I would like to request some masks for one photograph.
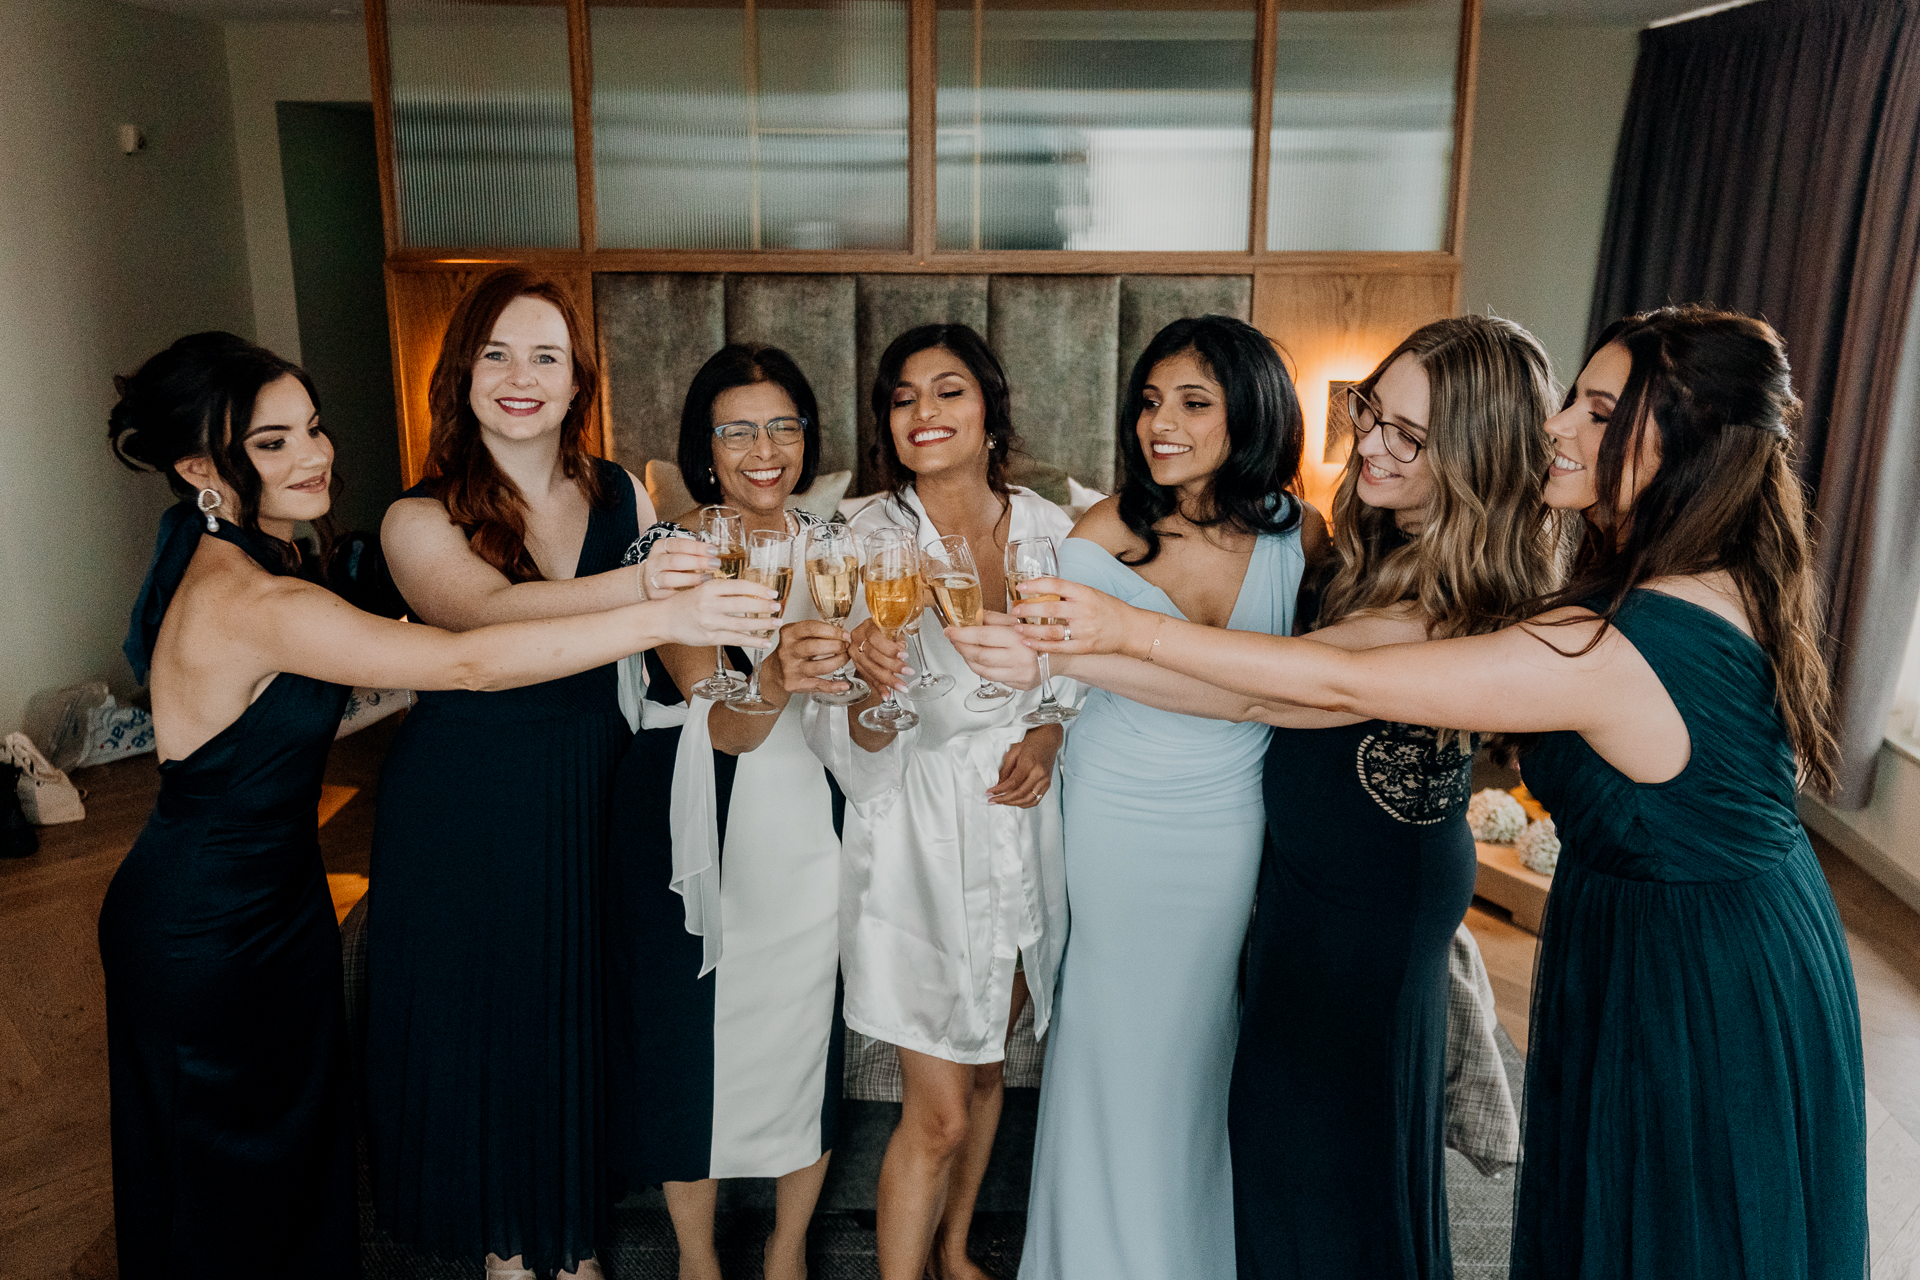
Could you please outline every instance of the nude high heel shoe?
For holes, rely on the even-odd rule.
[[[539,1280],[532,1270],[519,1267],[498,1258],[497,1255],[489,1254],[485,1260],[484,1267],[487,1280]]]

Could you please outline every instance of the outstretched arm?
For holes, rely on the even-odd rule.
[[[1262,722],[1286,728],[1323,728],[1357,721],[1360,717],[1279,700],[1250,696],[1168,668],[1115,654],[1075,654],[1062,655],[1053,665],[1055,674],[1071,677],[1148,706],[1177,713],[1234,722]],[[983,627],[949,628],[946,633],[972,669],[984,677],[1022,688],[1033,688],[1039,679],[1035,652],[1011,625],[1016,620],[1008,615],[987,613]],[[1366,614],[1353,616],[1315,635],[1317,641],[1351,650],[1425,639],[1424,625],[1411,611],[1403,609],[1390,614]]]
[[[649,584],[671,588],[691,585],[697,579],[673,576],[718,565],[712,549],[682,538],[659,550],[648,565],[627,565],[585,577],[515,583],[473,551],[463,530],[452,522],[443,504],[432,498],[408,498],[390,506],[381,528],[381,546],[396,585],[420,621],[456,632],[499,623],[603,611],[643,599],[642,574],[647,574]],[[636,485],[635,500],[640,530],[653,524],[651,504]]]
[[[1021,605],[1014,611],[1064,618],[1075,638],[1065,641],[1060,628],[1022,624],[1019,631],[1040,651],[1120,653],[1263,700],[1291,701],[1353,716],[1452,728],[1521,733],[1568,730],[1580,733],[1603,757],[1637,781],[1660,781],[1678,774],[1691,752],[1686,727],[1658,678],[1630,642],[1612,627],[1584,654],[1600,623],[1582,610],[1566,610],[1490,634],[1349,652],[1312,640],[1218,630],[1134,608],[1080,584],[1053,578],[1036,589],[1061,594],[1057,603]]]
[[[773,597],[770,589],[743,582],[715,581],[661,600],[569,617],[506,623],[459,633],[390,620],[359,611],[328,591],[294,579],[280,578],[264,589],[248,616],[254,623],[238,638],[262,673],[287,671],[341,684],[381,688],[498,690],[547,681],[599,666],[663,642],[757,647],[766,643],[744,629],[750,604]]]

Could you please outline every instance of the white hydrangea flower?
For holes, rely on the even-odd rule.
[[[1549,818],[1529,824],[1516,843],[1520,860],[1524,866],[1538,874],[1551,876],[1555,871],[1561,847],[1553,820]]]
[[[1471,796],[1467,809],[1467,822],[1475,840],[1491,843],[1511,843],[1521,835],[1527,824],[1527,815],[1522,805],[1508,791],[1490,788]]]

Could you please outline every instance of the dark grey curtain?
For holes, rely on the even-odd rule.
[[[1615,166],[1590,323],[1590,337],[1618,316],[1671,302],[1707,301],[1768,318],[1785,336],[1803,401],[1802,472],[1816,515],[1817,556],[1828,604],[1828,655],[1834,674],[1843,763],[1838,805],[1865,805],[1920,584],[1920,423],[1893,408],[1920,247],[1920,0],[1763,0],[1745,7],[1644,33]]]

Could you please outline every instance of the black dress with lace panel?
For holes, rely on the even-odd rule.
[[[1266,759],[1265,791],[1269,828],[1249,945],[1242,1029],[1233,1073],[1229,1117],[1234,1169],[1236,1235],[1240,1276],[1392,1279],[1452,1276],[1444,1182],[1445,1059],[1449,945],[1471,899],[1476,870],[1474,844],[1465,822],[1472,744],[1427,727],[1370,721],[1326,730],[1274,730]]]

